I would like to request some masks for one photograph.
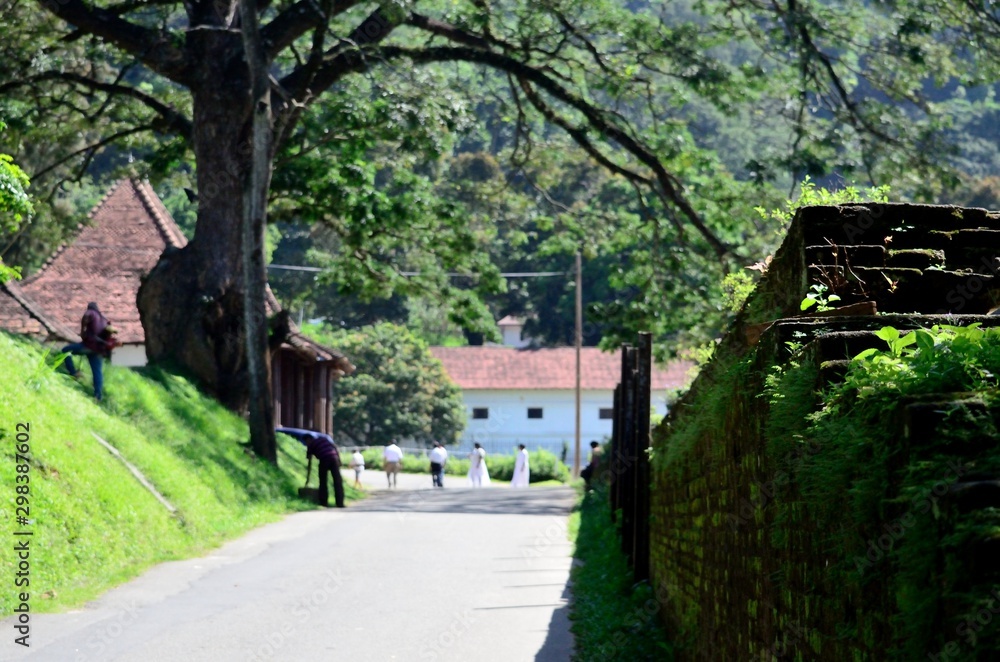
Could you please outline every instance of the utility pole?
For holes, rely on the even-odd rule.
[[[582,329],[582,261],[580,250],[576,254],[575,313],[576,382],[575,401],[575,448],[573,468],[573,477],[580,477],[581,431],[581,363]]]

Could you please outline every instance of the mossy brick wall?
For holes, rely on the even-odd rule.
[[[923,659],[1000,659],[992,631],[981,631],[973,646],[960,630],[968,614],[978,614],[991,587],[1000,587],[998,546],[954,542],[963,524],[961,507],[935,497],[926,510],[902,498],[913,491],[912,475],[932,457],[937,471],[976,464],[967,445],[952,458],[940,453],[944,430],[907,422],[922,405],[900,402],[898,416],[868,423],[856,432],[860,443],[872,435],[899,440],[897,453],[875,457],[858,470],[883,480],[885,496],[867,522],[856,524],[846,516],[833,525],[819,514],[824,508],[851,507],[851,494],[834,494],[827,505],[804,500],[797,479],[802,468],[824,457],[824,440],[800,436],[827,367],[824,343],[808,341],[824,332],[937,323],[931,314],[954,312],[959,300],[966,311],[981,314],[996,304],[998,288],[988,267],[1000,252],[1000,219],[982,210],[910,205],[857,205],[801,209],[765,276],[702,373],[653,436],[651,575],[664,622],[677,644],[680,660],[856,660]],[[810,283],[823,280],[825,273],[840,269],[844,303],[874,299],[891,317],[794,320],[772,325],[752,347],[745,331],[755,324],[795,314]],[[996,453],[995,427],[979,434],[974,454]],[[765,397],[766,381],[784,366],[779,398]],[[790,369],[787,341],[806,343]],[[951,297],[974,277],[981,280],[975,292]],[[814,257],[820,247],[833,256],[825,266]],[[893,555],[905,544],[911,552],[904,564]],[[985,418],[996,423],[995,406],[988,404]],[[994,323],[998,318],[978,317],[961,320]],[[859,283],[851,281],[859,270],[866,274]],[[897,267],[905,258],[918,266]]]

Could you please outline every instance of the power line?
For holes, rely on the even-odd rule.
[[[542,277],[566,276],[574,272],[551,271],[553,272],[507,272],[498,274],[502,277],[509,278]],[[310,272],[323,272],[324,268],[292,265],[270,264],[267,268],[274,269]],[[452,277],[474,277],[478,274],[460,273],[448,273],[447,276]],[[400,275],[409,277],[425,275],[420,272],[400,272]]]

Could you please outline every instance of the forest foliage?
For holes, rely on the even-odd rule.
[[[492,320],[512,313],[529,318],[528,333],[549,345],[572,341],[573,277],[502,278],[503,272],[569,272],[576,250],[584,252],[585,343],[614,346],[641,330],[653,330],[661,354],[714,336],[729,316],[722,294],[723,277],[764,259],[777,243],[781,219],[759,217],[754,207],[777,208],[806,176],[826,188],[890,185],[899,199],[996,205],[1000,167],[997,142],[998,8],[984,1],[907,0],[865,4],[824,1],[762,3],[754,0],[653,3],[577,0],[538,4],[507,2],[412,3],[385,10],[400,23],[384,43],[363,45],[375,64],[364,75],[345,77],[307,107],[277,148],[269,200],[275,262],[322,268],[322,275],[271,270],[272,286],[286,304],[348,326],[384,321],[409,324],[431,337],[492,334]],[[0,47],[0,115],[11,125],[0,141],[35,180],[38,220],[4,253],[9,262],[35,268],[70,231],[112,178],[127,174],[149,176],[179,222],[192,232],[198,202],[189,132],[191,100],[185,91],[100,37],[71,27],[29,3],[7,3],[0,10],[0,25],[11,38]],[[666,170],[697,216],[726,250],[724,258],[682,212],[638,185],[641,162],[622,146],[630,137],[641,142]],[[171,2],[97,5],[177,41],[193,38]],[[549,74],[570,95],[561,97],[522,72],[491,67],[486,60],[506,54]],[[353,3],[326,24],[325,38],[343,38],[373,7]],[[305,62],[311,47],[305,34],[274,59],[276,76]],[[296,2],[269,2],[260,13],[265,31],[290,17]],[[595,129],[588,106],[621,135]]]
[[[305,328],[309,334],[349,356],[357,371],[335,381],[331,396],[334,422],[340,442],[348,445],[381,446],[394,442],[412,441],[428,447],[434,440],[449,444],[456,442],[465,425],[465,411],[460,390],[447,376],[441,363],[432,356],[426,344],[405,328],[387,322],[355,329]]]

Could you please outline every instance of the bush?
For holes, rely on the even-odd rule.
[[[570,470],[553,453],[543,450],[529,452],[530,483],[554,480],[565,482],[570,481]],[[486,460],[491,480],[508,481],[512,479],[516,455],[488,455]],[[406,473],[430,473],[429,459],[424,455],[419,456],[408,454],[403,458],[402,471]],[[464,476],[469,472],[469,458],[457,457],[451,453],[446,464],[445,471],[447,475]],[[367,469],[383,470],[382,447],[370,447],[362,451]]]

